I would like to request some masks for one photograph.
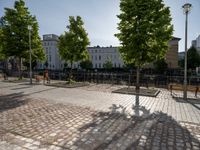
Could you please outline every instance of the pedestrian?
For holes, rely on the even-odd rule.
[[[43,82],[44,84],[46,79],[47,83],[49,83],[49,79],[48,70],[46,69],[43,74],[43,79],[44,77]]]
[[[8,80],[7,73],[6,69],[4,69],[3,73],[4,71],[4,80]]]

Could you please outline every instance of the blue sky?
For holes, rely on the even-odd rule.
[[[64,32],[66,25],[68,25],[68,16],[73,16],[80,15],[85,23],[85,28],[89,36],[90,41],[92,46],[100,45],[101,46],[111,46],[109,45],[118,46],[120,41],[113,35],[118,32],[117,28],[117,24],[119,21],[116,15],[120,13],[119,4],[120,0],[25,0],[26,4],[30,11],[32,15],[35,15],[39,23],[40,28],[39,31],[40,35],[51,33],[59,35]],[[164,0],[165,4],[170,7],[171,13],[173,18],[172,22],[174,26],[174,36],[182,38],[179,44],[179,51],[184,51],[184,44],[185,16],[182,9],[182,5],[187,2],[191,3],[193,7],[191,12],[189,15],[188,40],[188,48],[191,44],[191,40],[196,39],[200,32],[200,0]],[[15,0],[0,0],[0,16],[4,16],[4,7],[12,8]]]

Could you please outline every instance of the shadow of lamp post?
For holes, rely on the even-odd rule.
[[[184,72],[184,88],[183,97],[186,101],[187,97],[187,37],[188,23],[188,13],[190,12],[191,8],[192,5],[188,3],[184,4],[182,7],[184,12],[186,16],[185,25],[185,57]]]
[[[28,25],[29,35],[29,63],[30,67],[29,65],[30,69],[30,84],[32,84],[32,56],[31,43],[31,36],[32,26],[30,25]]]

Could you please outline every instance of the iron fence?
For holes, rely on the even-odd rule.
[[[136,74],[135,72],[129,73],[105,72],[85,71],[73,71],[72,74],[73,80],[83,82],[88,82],[100,84],[100,83],[111,84],[131,85],[135,85],[136,83]],[[150,86],[161,87],[166,88],[170,82],[171,83],[183,84],[184,78],[183,76],[179,76],[161,75],[140,73],[140,82],[141,86],[146,86],[146,87]],[[53,71],[49,70],[49,75],[50,79],[55,80],[67,80],[69,76],[69,72]],[[200,77],[196,76],[188,76],[187,80],[189,85],[200,85]],[[43,71],[33,71],[33,79],[35,75],[43,75]],[[28,78],[29,76],[29,72],[27,71],[23,71],[22,76]],[[9,72],[10,77],[11,76],[17,76],[19,72]]]

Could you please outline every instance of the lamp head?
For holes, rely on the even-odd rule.
[[[32,26],[30,25],[28,25],[28,30],[31,31],[32,30]]]
[[[182,6],[184,13],[186,13],[190,12],[192,5],[193,4],[187,3]]]

